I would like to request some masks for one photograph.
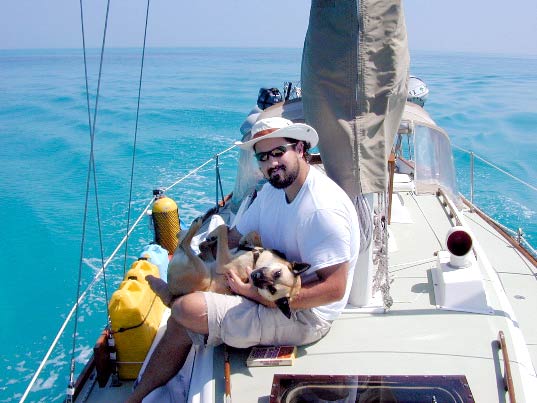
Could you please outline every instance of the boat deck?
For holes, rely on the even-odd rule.
[[[231,369],[231,394],[233,403],[269,402],[274,374],[366,375],[465,375],[475,402],[508,402],[509,398],[503,387],[503,359],[497,343],[499,330],[505,333],[518,402],[531,402],[530,396],[537,396],[537,383],[533,368],[537,362],[537,323],[534,319],[534,313],[537,309],[537,285],[534,266],[475,213],[464,211],[461,216],[477,240],[475,247],[480,261],[486,261],[486,255],[493,251],[495,257],[488,269],[482,267],[482,276],[492,314],[480,314],[439,309],[436,302],[432,272],[436,266],[436,252],[442,249],[447,231],[455,224],[438,197],[434,195],[416,195],[410,192],[395,194],[390,229],[390,243],[389,264],[393,305],[390,310],[349,308],[335,321],[329,334],[317,343],[299,348],[294,365],[275,367],[249,367],[245,365],[249,350],[229,349]],[[209,389],[214,391],[214,401],[221,401],[224,396],[224,350],[221,346],[214,349]],[[124,401],[133,383],[126,382],[121,388],[100,390],[96,385],[88,401]],[[169,401],[182,401],[177,395]],[[506,292],[497,292],[503,286]]]
[[[498,233],[493,231],[487,223],[475,213],[465,212],[466,221],[480,241],[485,253],[490,254],[494,253],[495,259],[491,263],[506,293],[507,298],[515,314],[518,325],[522,331],[534,368],[537,368],[537,322],[534,317],[537,310],[537,271],[535,267]]]
[[[490,315],[451,311],[439,309],[436,304],[431,272],[436,265],[435,253],[441,249],[447,232],[452,225],[450,218],[438,197],[432,195],[418,196],[408,193],[397,196],[406,214],[402,224],[393,219],[389,229],[396,246],[390,253],[389,260],[393,306],[385,313],[360,312],[351,308],[334,323],[331,331],[325,338],[314,344],[299,348],[294,366],[249,368],[245,366],[248,350],[231,350],[231,388],[234,403],[255,401],[249,391],[263,391],[263,396],[256,398],[258,402],[268,402],[274,374],[377,375],[465,375],[476,402],[508,401],[507,395],[503,390],[503,359],[496,342],[500,329],[505,332],[516,387],[522,381],[512,340],[512,328],[518,326],[523,330],[535,364],[537,322],[531,318],[537,307],[537,284],[532,266],[513,248],[474,213],[465,212],[464,216],[484,251],[494,250],[498,256],[492,264],[499,273],[501,281],[507,289],[507,298],[514,308],[517,321],[512,321],[512,314],[504,309],[502,302],[491,292],[496,280],[488,273],[483,274],[489,304],[495,311]],[[217,402],[224,394],[222,348],[218,348],[215,355],[214,368]],[[521,357],[520,365],[526,364]]]

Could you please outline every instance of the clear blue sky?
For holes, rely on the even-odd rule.
[[[218,46],[301,47],[307,25],[310,0],[152,0],[151,5],[148,40],[148,46]],[[511,2],[496,0],[406,0],[404,4],[411,50],[428,50],[537,55],[537,0],[519,0]],[[79,0],[0,0],[0,49],[41,48],[79,48],[81,44]],[[146,0],[112,0],[107,44],[112,47],[132,47],[142,44]],[[84,0],[84,8],[88,47],[99,47],[106,7],[106,0]]]

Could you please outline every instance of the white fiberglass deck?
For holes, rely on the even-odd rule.
[[[436,264],[434,253],[441,249],[447,231],[451,226],[451,220],[437,197],[433,195],[420,196],[401,194],[400,199],[411,219],[404,223],[391,222],[390,228],[397,247],[390,255],[391,294],[395,303],[387,313],[344,313],[333,325],[331,332],[322,340],[312,345],[300,348],[294,366],[249,368],[244,365],[248,350],[231,350],[231,381],[233,402],[268,401],[271,389],[273,374],[328,374],[383,375],[465,375],[476,402],[507,402],[507,395],[503,390],[503,360],[496,342],[499,330],[503,330],[506,335],[515,385],[520,391],[524,382],[528,394],[535,393],[532,383],[521,379],[517,361],[524,361],[516,354],[520,349],[513,348],[511,329],[520,323],[535,362],[537,326],[531,316],[536,309],[537,285],[530,265],[511,247],[474,213],[465,212],[466,219],[483,250],[496,251],[492,264],[500,273],[501,280],[507,287],[507,298],[514,305],[519,322],[513,322],[493,290],[494,280],[483,274],[490,307],[494,308],[494,314],[488,315],[441,310],[436,306],[431,273]],[[216,383],[216,402],[221,399],[223,391],[223,357],[221,349],[216,349],[214,371]],[[518,401],[530,401],[528,396],[517,393]]]

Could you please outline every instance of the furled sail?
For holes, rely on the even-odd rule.
[[[319,148],[327,173],[353,198],[361,193],[381,192],[385,190],[387,183],[387,160],[397,131],[407,95],[407,81],[409,73],[409,59],[406,30],[401,2],[392,0],[353,0],[345,1],[323,0],[312,0],[309,24],[304,46],[302,65],[302,89],[305,121],[318,131],[320,139]]]

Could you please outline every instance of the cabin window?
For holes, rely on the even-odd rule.
[[[374,402],[382,403],[408,402],[421,403],[441,402],[448,403],[470,403],[474,402],[472,395],[465,376],[359,376],[351,375],[339,376],[317,375],[275,375],[270,399],[270,403],[300,403],[324,401],[342,403]]]
[[[447,135],[439,129],[418,125],[416,125],[414,136],[414,146],[415,168],[414,176],[417,193],[435,193],[439,187],[445,191],[452,197],[458,194],[457,190],[454,164],[450,140]]]

